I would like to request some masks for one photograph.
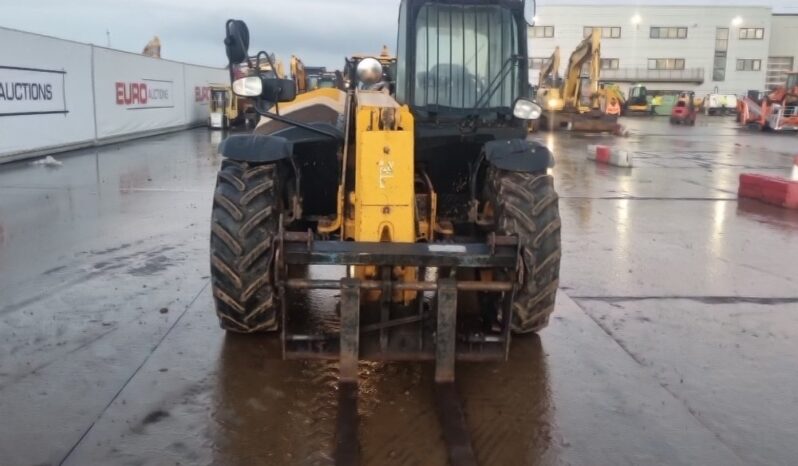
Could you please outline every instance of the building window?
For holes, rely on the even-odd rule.
[[[650,38],[655,39],[687,39],[687,27],[651,27],[650,32]]]
[[[729,28],[717,28],[716,33],[716,45],[715,47],[716,51],[728,51]]]
[[[554,37],[554,26],[534,26],[530,28],[530,37],[537,38],[550,38]]]
[[[794,57],[769,57],[767,67],[767,80],[766,80],[768,89],[775,89],[776,87],[783,86],[786,82],[788,73],[793,70],[794,61]]]
[[[619,69],[619,59],[611,58],[602,58],[600,63],[602,71],[603,70],[615,70]]]
[[[540,58],[534,57],[536,58],[530,58],[529,61],[529,68],[533,70],[538,70],[542,69],[543,65],[548,59],[549,58]]]
[[[648,59],[648,70],[685,70],[685,59],[681,58],[658,58],[656,59]]]
[[[739,39],[744,40],[760,40],[764,39],[764,28],[741,28],[739,31]]]
[[[601,37],[605,39],[616,39],[621,38],[621,27],[603,27],[598,27],[601,31]],[[588,26],[583,28],[583,37],[586,38],[592,35],[594,26]]]
[[[725,74],[727,63],[727,56],[729,37],[729,28],[716,28],[716,41],[713,68],[713,81],[718,82],[725,81]]]
[[[717,69],[725,69],[727,56],[726,52],[716,52],[715,55],[714,64],[714,68]]]
[[[737,59],[737,71],[761,71],[761,59]]]

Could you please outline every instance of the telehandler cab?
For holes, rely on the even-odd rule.
[[[560,223],[558,197],[548,171],[554,161],[547,147],[525,140],[529,121],[540,117],[541,108],[528,99],[527,27],[535,13],[533,0],[402,0],[395,66],[386,67],[376,58],[358,56],[346,61],[348,89],[319,89],[297,96],[294,81],[257,75],[232,80],[234,93],[253,98],[261,120],[253,134],[230,136],[218,147],[224,158],[218,176],[212,214],[211,264],[213,293],[221,326],[230,332],[281,332],[283,357],[340,360],[340,398],[336,460],[339,465],[357,463],[356,416],[358,360],[404,360],[435,361],[435,386],[452,464],[475,464],[454,384],[454,361],[505,360],[513,333],[530,333],[544,329],[554,308],[560,265]],[[311,310],[294,308],[296,294],[315,289],[340,290],[340,307],[321,320]],[[225,45],[231,67],[248,61],[249,32],[243,21],[227,21]],[[306,278],[308,265],[342,265],[340,281]],[[261,51],[253,62],[270,59],[270,55]]]

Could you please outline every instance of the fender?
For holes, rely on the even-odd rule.
[[[537,142],[518,139],[510,139],[508,140],[497,140],[486,143],[483,150],[485,159],[490,165],[502,170],[531,173],[538,172],[544,172],[555,165],[552,152],[545,146]]]
[[[335,140],[329,136],[321,135],[305,129],[294,127],[283,128],[273,133],[267,134],[258,133],[242,135],[233,135],[224,140],[219,146],[219,153],[225,157],[234,160],[244,162],[269,163],[291,158],[294,153],[294,145],[299,145],[320,142],[329,142],[333,144],[341,144],[343,140],[343,132],[333,125],[325,124],[312,124],[312,126],[322,129],[336,135]]]
[[[279,136],[252,134],[245,135],[233,135],[224,140],[219,146],[218,150],[221,155],[229,159],[242,162],[251,162],[268,163],[290,158],[293,153],[293,143],[287,139]]]

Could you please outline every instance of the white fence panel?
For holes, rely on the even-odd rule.
[[[0,162],[30,156],[144,136],[154,132],[174,130],[207,122],[211,84],[228,83],[227,70],[185,64],[4,28],[0,28],[0,44],[14,44],[7,47],[0,47]]]
[[[0,156],[62,146],[94,143],[94,120],[92,96],[91,46],[18,31],[0,28],[0,62]]]
[[[97,137],[101,139],[148,131],[162,130],[187,124],[182,64],[104,48],[95,47],[94,58]]]
[[[227,70],[202,67],[191,65],[184,65],[185,75],[185,89],[187,116],[189,124],[205,123],[209,115],[210,84],[216,84],[229,85],[229,76]]]

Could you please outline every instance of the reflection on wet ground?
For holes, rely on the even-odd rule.
[[[553,148],[558,159],[554,172],[562,199],[564,258],[557,312],[550,328],[537,337],[517,338],[507,364],[458,364],[457,377],[477,455],[482,465],[593,464],[792,465],[798,451],[793,438],[798,428],[798,374],[793,370],[796,344],[798,217],[790,211],[736,199],[737,178],[743,170],[789,176],[796,149],[794,137],[739,132],[728,119],[701,119],[697,128],[669,127],[666,119],[626,120],[631,136],[623,139],[544,134],[532,136]],[[334,362],[281,361],[276,338],[224,335],[215,322],[208,282],[208,221],[220,136],[202,129],[58,156],[65,164],[57,169],[17,163],[0,168],[0,413],[0,465],[64,464],[151,465],[332,465],[337,372]],[[428,364],[361,364],[361,440],[364,465],[438,465],[446,462],[433,400],[433,368]],[[632,170],[598,166],[586,160],[586,145],[606,142],[636,152],[638,165]],[[336,293],[320,292],[295,300],[321,322],[335,310]],[[331,267],[308,270],[316,278],[336,278],[341,269]]]

